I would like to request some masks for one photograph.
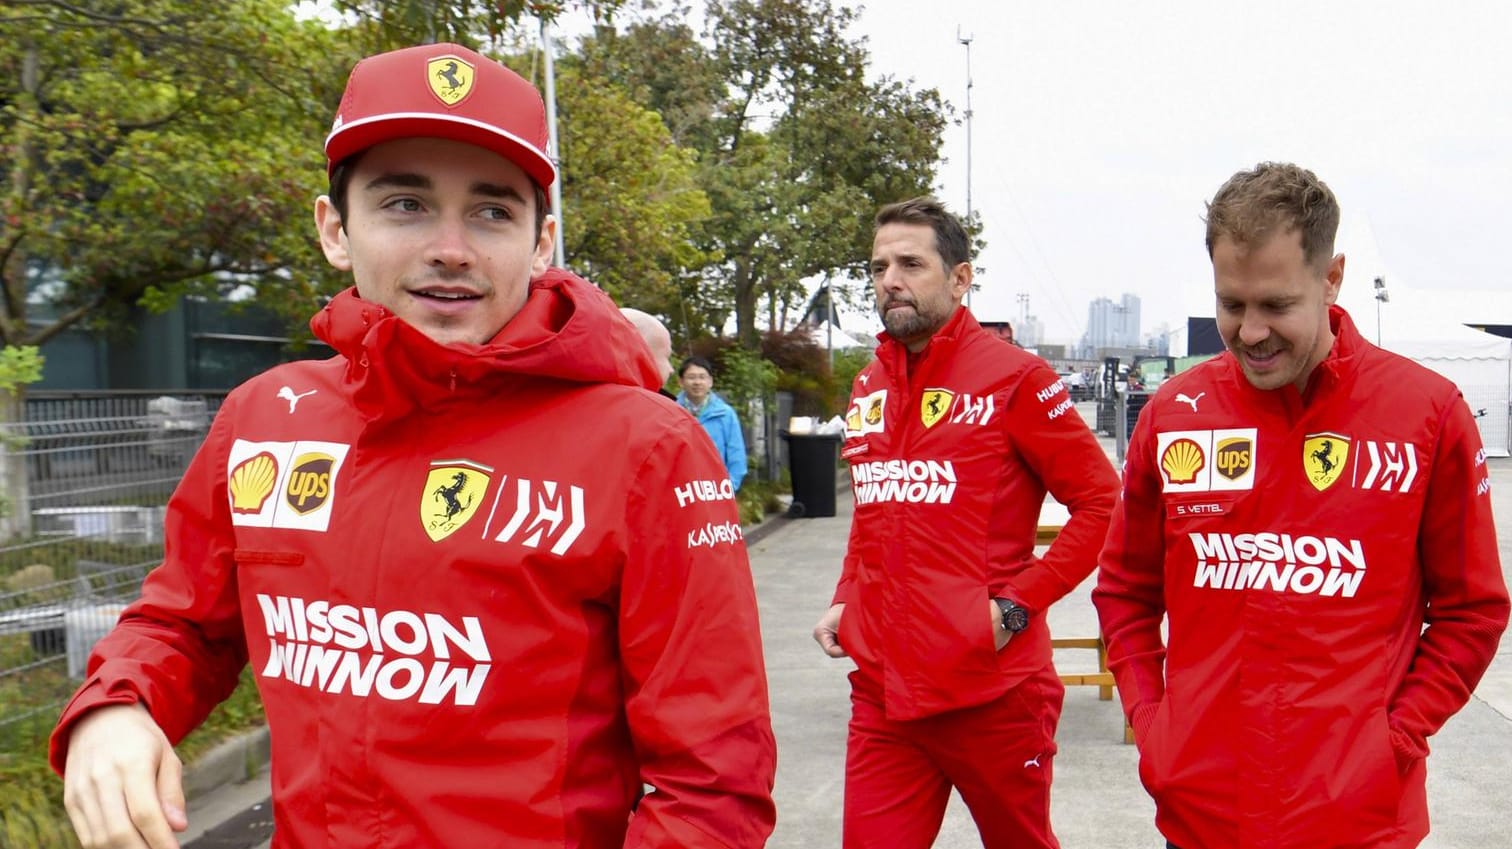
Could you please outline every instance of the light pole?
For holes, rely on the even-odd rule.
[[[547,111],[549,153],[556,162],[558,169],[557,179],[551,185],[551,204],[556,223],[556,237],[554,241],[554,264],[558,267],[565,267],[564,229],[561,190],[562,181],[560,151],[558,139],[554,71],[554,46],[548,19],[544,16],[539,19],[544,58],[545,100]]]
[[[1381,346],[1381,305],[1389,301],[1389,294],[1386,289],[1384,276],[1378,276],[1374,278],[1374,296],[1377,306],[1376,310],[1377,314],[1377,345]]]
[[[967,77],[965,118],[966,132],[966,221],[969,229],[972,219],[972,177],[971,173],[972,161],[972,145],[971,124],[973,113],[971,105],[971,96],[973,84],[971,73],[970,50],[974,35],[962,36],[958,25],[958,42],[966,48],[966,73]],[[966,307],[971,307],[973,285],[968,288],[965,297]]]

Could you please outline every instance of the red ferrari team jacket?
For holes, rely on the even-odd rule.
[[[698,422],[652,391],[657,377],[642,343],[605,295],[555,269],[533,283],[524,309],[486,346],[443,346],[348,290],[317,315],[311,326],[340,356],[277,367],[232,392],[168,507],[166,559],[91,658],[88,678],[64,713],[53,739],[52,764],[61,771],[68,732],[83,713],[103,704],[141,702],[175,742],[231,691],[248,661],[257,676],[271,732],[276,847],[759,847],[772,829],[775,755],[753,586],[729,480]]]
[[[1052,661],[1044,611],[1092,572],[1117,492],[1117,478],[1106,455],[1075,409],[1061,380],[1042,359],[987,334],[965,308],[959,309],[916,358],[884,333],[875,358],[855,378],[842,455],[849,461],[855,508],[848,549],[833,603],[845,603],[838,637],[867,683],[880,689],[887,718],[904,721],[990,701]],[[997,653],[987,599],[1012,598],[1031,612],[1030,626]],[[1038,518],[1047,490],[1070,510],[1070,520],[1043,558],[1033,556]]]
[[[1113,518],[1095,597],[1120,695],[1140,745],[1140,776],[1157,804],[1157,826],[1176,846],[1245,849],[1387,849],[1416,846],[1428,829],[1424,780],[1428,738],[1463,706],[1489,663],[1508,620],[1508,599],[1495,540],[1484,454],[1471,413],[1451,382],[1362,340],[1346,313],[1331,309],[1336,344],[1300,394],[1291,386],[1268,392],[1251,387],[1233,356],[1227,353],[1171,380],[1145,405],[1131,442],[1120,505]],[[1162,616],[1168,616],[1168,643],[1161,636]]]

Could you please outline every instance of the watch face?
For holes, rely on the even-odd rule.
[[[1025,629],[1028,623],[1028,619],[1027,612],[1021,607],[1014,606],[1004,612],[1004,620],[1006,629],[1012,632],[1019,632]]]
[[[1002,627],[1007,631],[1014,633],[1022,632],[1028,626],[1028,614],[1026,610],[1010,600],[998,598],[994,600],[1000,608],[1002,613]]]

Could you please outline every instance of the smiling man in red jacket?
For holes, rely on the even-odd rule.
[[[170,748],[230,692],[250,660],[271,729],[275,849],[458,847],[761,847],[773,826],[774,749],[753,587],[732,498],[719,493],[724,471],[698,424],[654,392],[659,378],[644,344],[603,293],[549,264],[555,230],[544,193],[555,179],[541,99],[529,83],[496,62],[458,45],[434,44],[373,56],[355,66],[326,146],[332,191],[315,202],[316,227],[327,259],[355,280],[311,321],[336,358],[278,366],[231,393],[168,507],[165,560],[90,659],[88,676],[53,735],[52,765],[63,773],[68,812],[85,847],[169,847],[186,824],[178,761]]]
[[[1265,163],[1232,176],[1208,206],[1207,243],[1214,271],[1218,326],[1228,352],[1165,383],[1145,407],[1130,444],[1121,501],[1109,532],[1094,596],[1119,692],[1140,749],[1140,776],[1156,803],[1156,824],[1171,846],[1186,849],[1400,849],[1416,846],[1429,830],[1424,781],[1429,738],[1465,703],[1491,660],[1508,619],[1508,596],[1499,561],[1484,454],[1472,414],[1452,382],[1364,340],[1336,301],[1346,260],[1332,251],[1340,212],[1331,191],[1311,172],[1290,164]]]
[[[886,206],[879,212],[870,265],[877,308],[886,328],[874,358],[855,379],[842,454],[849,460],[856,505],[847,554],[831,607],[813,633],[828,655],[854,659],[843,825],[846,848],[927,849],[937,836],[952,785],[968,804],[987,849],[1058,846],[1048,818],[1055,734],[1064,690],[1053,667],[1045,610],[1090,574],[1116,495],[1117,477],[1097,441],[1072,405],[1065,385],[1045,361],[988,333],[960,303],[973,278],[967,234],[958,219],[929,197]],[[1071,511],[1067,525],[1042,559],[1033,555],[1038,519],[1047,490]]]

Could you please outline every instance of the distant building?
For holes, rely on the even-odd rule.
[[[1034,347],[1041,344],[1044,339],[1044,328],[1037,316],[1029,315],[1020,322],[1016,331],[1016,339],[1019,344],[1025,347]]]
[[[1088,329],[1082,340],[1082,349],[1089,350],[1108,348],[1130,348],[1140,346],[1142,341],[1140,334],[1140,299],[1135,295],[1126,292],[1117,303],[1107,298],[1097,298],[1089,304]]]

